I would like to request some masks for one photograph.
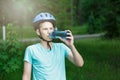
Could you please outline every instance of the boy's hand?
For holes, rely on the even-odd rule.
[[[68,37],[67,35],[66,39],[60,38],[59,39],[64,42],[64,43],[70,47],[73,46],[74,42],[74,38],[71,31],[69,30],[65,30],[69,33],[67,33]]]

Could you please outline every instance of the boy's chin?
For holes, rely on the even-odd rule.
[[[52,41],[54,39],[50,38],[49,37],[48,41]]]

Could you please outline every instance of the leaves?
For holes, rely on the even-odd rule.
[[[8,24],[7,27],[8,32],[7,33],[7,40],[2,42],[1,46],[0,44],[0,50],[1,48],[0,53],[0,71],[2,71],[1,74],[3,74],[5,76],[4,72],[5,73],[8,73],[13,72],[19,69],[22,62],[19,60],[21,60],[20,57],[22,55],[21,51],[21,47],[20,43],[17,39],[17,35],[15,31],[12,30],[13,26],[12,24]],[[1,75],[0,77],[2,77]]]
[[[82,9],[82,14],[85,21],[86,22],[90,23],[89,24],[88,32],[91,33],[95,33],[103,31],[107,33],[106,34],[105,37],[110,39],[118,37],[120,37],[120,31],[119,24],[120,20],[119,22],[119,17],[120,15],[118,14],[120,11],[119,6],[120,8],[120,0],[103,0],[99,1],[93,0],[82,0],[81,3],[82,7],[81,5]]]

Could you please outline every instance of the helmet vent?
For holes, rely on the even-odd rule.
[[[41,14],[40,17],[43,17]]]
[[[49,15],[45,14],[46,17]]]

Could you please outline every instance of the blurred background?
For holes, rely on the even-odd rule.
[[[23,60],[25,48],[29,45],[40,41],[36,40],[28,40],[30,39],[34,39],[38,38],[35,33],[32,26],[32,21],[33,19],[38,13],[43,12],[49,12],[55,16],[57,24],[58,29],[60,30],[64,30],[69,29],[72,31],[73,35],[83,35],[83,36],[87,34],[91,35],[94,34],[105,34],[99,37],[90,38],[83,38],[75,39],[75,45],[76,47],[83,57],[85,62],[84,66],[82,68],[78,68],[66,60],[67,80],[119,80],[120,78],[120,24],[120,0],[100,0],[102,1],[94,0],[33,0],[0,0],[0,74],[0,80],[21,80],[22,78],[23,66]],[[27,40],[23,42],[22,40]]]

